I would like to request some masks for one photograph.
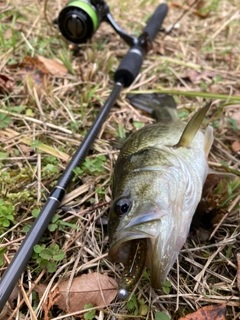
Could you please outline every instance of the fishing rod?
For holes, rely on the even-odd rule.
[[[3,308],[32,255],[33,247],[38,243],[56,211],[59,207],[66,193],[69,184],[73,176],[73,170],[82,163],[87,155],[94,140],[97,136],[112,107],[119,95],[122,88],[130,86],[140,71],[144,57],[151,48],[154,39],[163,21],[167,14],[168,6],[164,3],[160,4],[148,21],[141,35],[137,38],[130,36],[119,27],[114,21],[109,11],[107,4],[103,1],[71,1],[63,10],[60,14],[61,17],[58,21],[60,32],[64,25],[68,30],[64,35],[68,41],[77,44],[87,41],[93,34],[102,21],[109,22],[125,41],[130,45],[130,49],[124,57],[114,75],[114,86],[112,91],[91,127],[76,151],[56,185],[50,195],[41,211],[11,262],[7,268],[0,282],[0,313]],[[85,29],[90,25],[93,29],[85,39],[81,34],[87,34]]]

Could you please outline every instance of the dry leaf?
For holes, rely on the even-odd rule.
[[[96,307],[101,306],[105,306],[111,303],[116,296],[117,292],[118,285],[114,279],[102,274],[98,273],[91,273],[87,274],[84,274],[78,277],[74,278],[68,295],[69,299],[69,309],[67,310],[66,300],[67,294],[67,288],[70,282],[68,281],[61,282],[57,289],[58,299],[56,300],[56,304],[59,309],[70,312],[75,312],[83,310],[85,305],[90,303]],[[42,284],[41,287],[39,285],[35,290],[39,293],[40,297],[43,293],[44,288]]]
[[[38,90],[43,88],[44,89],[46,88],[49,78],[49,73],[47,69],[45,67],[43,63],[36,58],[35,57],[25,56],[22,62],[9,66],[10,69],[19,68],[18,74],[23,77],[24,80],[27,80],[30,85],[32,85]]]
[[[26,156],[24,157],[29,157],[33,151],[33,148],[23,144],[19,144],[18,147],[21,151],[22,153],[22,155]]]
[[[59,62],[59,61],[51,59],[46,58],[40,55],[37,55],[37,58],[44,64],[46,68],[49,72],[50,73],[55,76],[62,77],[67,74],[68,71],[64,64]]]
[[[189,69],[191,70],[187,70],[182,77],[184,79],[189,80],[193,83],[199,83],[203,80],[211,79],[217,74],[214,72],[207,71],[199,72],[195,70]]]
[[[179,320],[226,320],[226,304],[224,303],[225,304],[212,305],[206,306],[197,310],[196,312],[192,313],[178,319]]]
[[[227,89],[220,83],[219,84],[215,83],[217,84],[213,84],[209,86],[209,92],[215,94],[224,94],[229,93],[225,90]]]
[[[234,141],[231,146],[231,147],[233,151],[234,153],[235,151],[235,153],[240,151],[240,141]]]

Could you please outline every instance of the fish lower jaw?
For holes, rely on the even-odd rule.
[[[109,250],[108,257],[109,260],[114,263],[123,263],[124,265],[128,262],[130,253],[130,250],[132,242],[137,241],[141,239],[146,239],[149,237],[136,235],[130,235],[132,236],[125,237],[119,240],[118,240],[111,245]]]

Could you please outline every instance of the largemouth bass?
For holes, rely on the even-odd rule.
[[[120,296],[124,297],[127,293],[127,289],[134,285],[139,278],[144,266],[147,265],[150,269],[152,288],[161,289],[168,274],[186,240],[194,213],[201,198],[203,186],[208,174],[208,168],[207,157],[213,141],[213,130],[208,126],[205,132],[198,130],[209,107],[209,104],[199,110],[186,125],[178,118],[175,101],[171,96],[159,94],[142,94],[129,97],[131,104],[151,114],[156,118],[157,122],[141,129],[130,135],[126,140],[122,147],[114,169],[112,193],[113,197],[108,225],[110,242],[109,259],[113,262],[121,262],[126,266],[123,278],[120,283]]]

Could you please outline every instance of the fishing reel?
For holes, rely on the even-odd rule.
[[[128,34],[120,28],[113,18],[109,10],[107,3],[103,0],[72,0],[63,8],[59,14],[58,18],[54,20],[54,23],[57,24],[61,33],[67,41],[76,45],[85,43],[90,40],[99,27],[102,22],[104,21],[110,24],[113,28],[124,40],[127,44],[131,46],[138,42],[136,38]]]

